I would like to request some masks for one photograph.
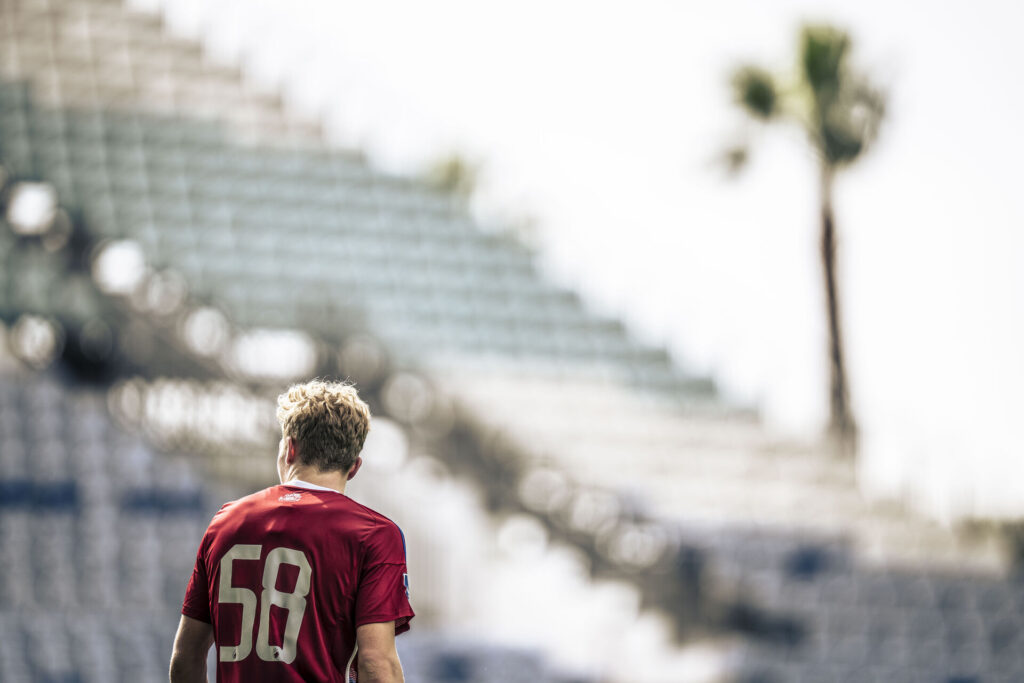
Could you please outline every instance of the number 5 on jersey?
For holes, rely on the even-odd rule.
[[[267,661],[293,662],[297,655],[297,640],[307,602],[305,597],[310,591],[311,567],[304,553],[298,550],[278,547],[268,553],[263,572],[259,627],[256,637],[256,652],[260,659]],[[242,604],[242,615],[240,640],[237,646],[220,646],[219,659],[223,662],[238,662],[248,657],[252,650],[257,601],[255,593],[250,589],[232,586],[233,561],[259,561],[262,551],[262,545],[236,544],[221,558],[218,586],[218,602]],[[269,645],[270,608],[271,604],[288,611],[281,646]],[[293,592],[281,592],[275,587],[282,563],[298,567],[298,577]]]

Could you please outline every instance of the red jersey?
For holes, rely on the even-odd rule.
[[[357,676],[356,628],[362,624],[396,621],[396,634],[406,631],[414,614],[409,602],[404,536],[394,522],[338,492],[288,484],[269,488],[224,505],[213,518],[202,540],[182,609],[183,615],[212,624],[217,652],[217,682],[222,683],[253,681],[323,681],[353,683]]]

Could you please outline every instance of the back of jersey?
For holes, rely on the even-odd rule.
[[[282,484],[225,505],[213,519],[203,539],[183,607],[183,615],[212,623],[217,653],[217,680],[222,682],[249,681],[326,681],[349,683],[356,680],[356,628],[365,623],[396,621],[396,633],[403,632],[414,614],[408,600],[404,540],[396,524],[338,492]]]

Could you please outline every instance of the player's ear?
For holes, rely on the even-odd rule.
[[[291,465],[296,461],[298,454],[297,444],[291,436],[287,437],[285,460],[286,464]]]
[[[361,457],[357,457],[357,458],[351,469],[349,471],[347,475],[347,479],[350,480],[355,477],[363,462]]]

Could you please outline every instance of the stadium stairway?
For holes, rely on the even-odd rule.
[[[24,205],[49,196],[40,173],[27,173],[5,160],[4,167],[0,318],[12,326],[6,340],[22,364],[46,365],[26,341],[49,340],[69,383],[85,383],[107,390],[105,406],[119,427],[166,451],[191,452],[203,475],[218,474],[237,485],[260,486],[272,480],[274,433],[270,397],[263,386],[254,391],[190,349],[176,334],[178,318],[167,318],[163,305],[153,309],[149,296],[119,297],[103,291],[94,261],[103,260],[103,250],[74,206],[60,205],[53,210],[58,216],[44,232],[26,232]],[[408,510],[411,561],[425,588],[415,603],[428,634],[436,621],[488,622],[510,610],[502,601],[526,587],[541,603],[558,604],[554,596],[575,595],[560,623],[576,623],[577,640],[608,640],[621,623],[635,621],[640,599],[628,584],[606,580],[588,586],[585,559],[564,544],[552,543],[552,552],[536,556],[537,545],[546,546],[546,531],[533,520],[507,515],[514,506],[452,482],[440,461],[419,453],[405,469],[393,470],[408,452],[392,448],[382,457],[370,454],[368,473],[377,462],[392,463],[386,480],[374,488],[371,477],[361,477],[359,498],[389,510]],[[406,666],[421,681],[487,680],[562,681],[561,669],[573,670],[573,661],[544,665],[535,645],[512,651],[494,642],[448,643],[433,656],[414,636],[401,641],[408,654]],[[166,621],[173,620],[176,603],[171,590],[158,601],[159,613],[150,617],[165,628],[145,644],[146,670],[121,662],[111,666],[125,680],[148,680],[163,676],[156,667],[166,658]],[[51,653],[53,678],[107,679],[67,659],[66,649]],[[32,680],[41,676],[37,657],[27,663],[16,653],[27,636],[13,640],[11,680]],[[12,632],[26,633],[41,618],[38,609],[3,612]],[[673,667],[655,643],[636,643],[649,667]],[[404,432],[375,410],[378,416],[374,432],[401,443]],[[497,529],[467,529],[464,520],[487,519],[498,503]],[[507,568],[523,546],[534,550],[526,566],[511,574]],[[107,352],[98,356],[89,336],[94,329],[106,329]],[[201,309],[187,296],[175,298],[182,318]],[[509,628],[504,618],[506,635],[513,640],[524,630],[539,632],[532,622]],[[663,620],[648,620],[647,633],[664,636],[669,630]],[[372,403],[394,404],[376,397],[372,378],[360,385]],[[467,463],[504,477],[500,463]],[[635,656],[619,647],[618,666],[632,666]],[[454,534],[438,538],[439,514]],[[489,577],[476,595],[466,594],[466,586]],[[316,374],[338,374],[342,366],[318,366]],[[54,637],[68,643],[71,636],[54,626]],[[158,526],[142,530],[150,539],[161,534]],[[15,102],[23,102],[24,87],[15,87]],[[464,441],[479,442],[479,435],[462,432]],[[164,281],[158,272],[148,279],[149,286]],[[439,447],[433,450],[452,455],[457,447]],[[145,505],[147,496],[135,496],[132,505]],[[338,358],[342,361],[352,347],[351,339]],[[13,450],[32,456],[35,446]],[[402,381],[394,381],[386,392],[393,394]],[[66,606],[69,622],[79,613]],[[117,616],[96,616],[99,620],[117,621]],[[182,415],[182,408],[193,407],[191,417]],[[494,535],[507,539],[495,547]],[[458,539],[454,547],[441,539]],[[0,142],[0,159],[7,150]],[[198,526],[191,541],[198,543]]]
[[[417,461],[425,476],[438,479],[438,463],[487,491],[481,507],[511,515],[509,537],[548,535],[581,552],[592,570],[642,587],[645,605],[672,611],[681,635],[735,633],[743,636],[726,670],[739,680],[1020,680],[1020,595],[995,536],[959,533],[860,498],[852,465],[829,458],[815,445],[772,442],[751,412],[721,402],[709,381],[683,372],[664,352],[633,343],[619,323],[589,314],[577,296],[543,281],[528,250],[505,237],[481,232],[451,199],[409,179],[379,174],[357,153],[324,149],[316,123],[293,120],[278,97],[247,88],[238,70],[207,64],[198,45],[168,36],[157,18],[98,0],[60,2],[0,1],[0,150],[12,179],[44,180],[54,187],[72,222],[92,234],[94,248],[109,240],[138,246],[150,275],[184,286],[192,310],[226,318],[234,332],[264,328],[299,330],[317,343],[316,369],[346,370],[343,352],[325,362],[324,348],[351,350],[365,373],[367,357],[386,356],[393,367],[371,386],[374,400],[437,458]],[[146,325],[163,351],[135,368],[144,379],[114,386],[111,396],[155,395],[159,376],[182,370],[205,381],[228,379],[260,397],[269,378],[250,377],[180,338],[172,315],[95,292],[83,252],[25,246],[8,232],[4,239],[7,321],[27,312],[64,316],[77,331],[98,316],[117,328]],[[225,470],[237,471],[238,460],[210,457]],[[175,430],[150,436],[174,446]]]
[[[78,453],[80,439],[56,429],[47,445],[25,437],[16,425],[34,422],[35,401],[22,398],[41,388],[58,404],[87,396],[107,428],[156,457],[171,458],[195,480],[232,482],[232,491],[209,496],[222,501],[272,481],[275,440],[272,395],[217,374],[187,350],[161,322],[100,291],[77,257],[94,251],[83,223],[72,228],[76,240],[54,241],[55,234],[22,234],[4,220],[0,288],[0,318],[11,328],[0,327],[0,384],[16,390],[0,430],[6,469],[0,473],[0,524],[10,524],[0,539],[18,558],[32,532],[17,523],[40,511],[59,510],[68,524],[102,527],[98,535],[115,535],[126,548],[138,534],[145,536],[138,549],[151,571],[110,578],[149,600],[125,601],[120,609],[133,615],[128,623],[146,622],[151,633],[134,644],[139,662],[119,659],[100,668],[72,659],[63,645],[33,654],[36,640],[48,638],[59,644],[73,642],[82,607],[73,588],[54,608],[65,616],[57,621],[43,617],[41,597],[56,584],[36,577],[59,576],[63,581],[91,561],[78,550],[65,548],[27,569],[16,563],[11,567],[12,588],[0,597],[0,614],[13,638],[4,658],[8,680],[155,680],[163,678],[177,605],[188,571],[162,562],[151,547],[166,533],[162,518],[177,506],[196,507],[196,494],[143,489],[114,494],[128,520],[143,513],[154,517],[152,525],[113,524],[110,514],[95,515],[76,504],[80,484],[74,476],[53,486],[20,476],[26,462],[51,462],[51,470],[63,470],[40,450],[52,449],[66,459],[89,459]],[[404,430],[377,407],[375,425],[367,450],[368,465],[356,488],[358,499],[394,513],[409,533],[411,567],[422,591],[415,594],[419,628],[400,642],[407,671],[416,681],[540,681],[589,680],[588,675],[563,674],[574,662],[544,663],[542,649],[528,643],[514,648],[476,638],[444,639],[432,634],[438,623],[459,622],[470,631],[475,619],[487,625],[510,610],[502,601],[525,587],[541,602],[555,602],[554,595],[575,595],[558,624],[576,622],[577,639],[609,638],[623,620],[634,620],[638,609],[636,590],[618,581],[587,582],[582,560],[564,544],[538,556],[537,548],[547,546],[545,532],[534,521],[505,514],[492,519],[479,490],[451,478],[441,462],[421,451],[428,445],[408,438]],[[24,217],[18,195],[26,184],[14,181],[3,189],[5,218]],[[86,619],[113,634],[121,614],[109,608]],[[179,538],[178,551],[196,546],[208,513]],[[538,628],[502,618],[505,635],[511,639]],[[173,585],[160,595],[151,591],[154,566]],[[524,547],[531,551],[528,563],[513,574],[507,569]],[[106,353],[100,354],[88,330],[106,329]],[[119,591],[92,594],[103,607],[119,603]],[[644,661],[657,662],[658,649],[642,643]],[[46,365],[57,357],[53,376],[25,370]],[[63,411],[40,419],[43,427],[66,420]],[[373,382],[361,384],[365,396],[377,404]],[[623,667],[634,657],[619,648]],[[338,374],[339,367],[329,367],[316,374]],[[30,636],[42,622],[43,636]],[[175,368],[183,373],[169,378],[165,373]],[[665,624],[652,622],[655,634]]]

